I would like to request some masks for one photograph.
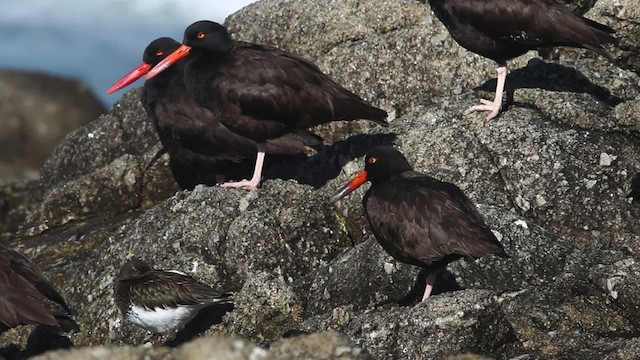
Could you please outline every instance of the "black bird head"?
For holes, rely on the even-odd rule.
[[[125,263],[122,267],[117,277],[116,276],[116,281],[126,280],[131,279],[137,278],[146,273],[152,270],[152,268],[141,260],[137,258],[133,258]]]
[[[146,48],[143,54],[143,63],[124,76],[110,87],[106,92],[110,94],[127,86],[146,74],[156,65],[177,49],[182,45],[170,37],[161,37],[151,42]]]
[[[203,20],[194,23],[185,29],[183,44],[152,69],[145,78],[150,79],[168,68],[181,59],[185,58],[193,51],[202,51],[214,55],[223,56],[234,48],[235,43],[225,27],[215,22]]]
[[[225,27],[215,22],[203,20],[194,23],[185,30],[183,42],[186,45],[196,49],[205,49],[208,51],[223,55],[227,53],[236,45]]]
[[[358,175],[337,191],[330,201],[334,202],[346,196],[367,181],[371,181],[373,185],[381,183],[388,180],[392,177],[403,172],[412,170],[411,166],[403,154],[396,149],[390,146],[381,146],[375,148],[368,152],[365,158],[365,168]]]
[[[171,38],[167,37],[161,37],[151,42],[145,49],[143,56],[143,62],[152,66],[152,67],[156,65],[177,49],[181,44],[175,40]]]

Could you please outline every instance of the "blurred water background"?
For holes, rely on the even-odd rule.
[[[141,62],[143,50],[150,41],[161,36],[170,36],[181,42],[184,29],[194,21],[208,19],[222,23],[227,16],[255,0],[100,0],[93,1],[76,0],[0,0],[0,68],[40,71],[79,79],[91,87],[108,108],[122,95],[122,91],[108,96],[105,91],[114,82]]]

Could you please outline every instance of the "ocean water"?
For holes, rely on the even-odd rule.
[[[181,41],[184,29],[197,20],[208,19],[222,23],[227,16],[255,0],[100,0],[93,1],[72,0],[0,0],[0,68],[34,70],[76,78],[89,85],[108,107],[122,96],[122,91],[107,96],[106,90],[112,83],[141,63],[142,53],[149,42],[158,37],[169,36]],[[134,85],[141,85],[142,80]]]

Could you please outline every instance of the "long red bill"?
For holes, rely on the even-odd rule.
[[[107,90],[107,94],[110,94],[123,88],[134,82],[146,74],[151,70],[151,65],[146,63],[142,63],[136,68],[127,74],[115,83]]]
[[[159,63],[147,74],[146,79],[150,79],[154,77],[158,74],[165,70],[181,59],[189,55],[191,47],[183,44]]]
[[[331,197],[330,202],[335,202],[343,198],[349,194],[367,181],[367,170],[362,170],[356,177],[351,180],[336,192],[334,196]]]

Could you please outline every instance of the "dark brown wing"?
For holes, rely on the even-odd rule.
[[[186,88],[180,79],[176,79],[170,83],[161,85],[168,87],[161,95],[149,100],[146,90],[143,94],[143,100],[147,112],[156,122],[157,129],[163,143],[168,142],[169,146],[174,145],[212,158],[220,160],[239,162],[254,154],[256,149],[255,142],[232,132],[221,123],[213,112],[197,103],[188,93]]]
[[[508,57],[514,57],[519,52],[545,46],[570,46],[587,48],[609,58],[609,54],[602,48],[601,44],[616,42],[615,38],[610,35],[614,30],[606,26],[574,14],[562,4],[554,0],[430,0],[433,10],[447,27],[455,39],[463,46],[472,51],[496,60],[497,55],[492,51],[511,52]]]
[[[21,254],[10,249],[0,246],[0,322],[5,330],[23,324],[41,324],[55,326],[61,326],[62,330],[66,332],[79,330],[78,326],[71,318],[71,311],[63,298],[51,284],[43,278],[34,264]]]
[[[399,260],[417,265],[426,266],[453,255],[480,257],[492,254],[504,254],[504,249],[484,222],[473,204],[457,186],[412,172],[403,173],[404,178],[390,180],[376,186],[370,190],[364,200],[366,214],[374,234],[383,247],[393,256]]]
[[[239,42],[237,47],[221,63],[212,77],[211,97],[205,102],[210,109],[218,108],[224,116],[219,119],[233,131],[260,141],[279,136],[285,133],[337,120],[369,119],[385,125],[386,112],[371,106],[356,95],[337,84],[310,62],[272,47]]]
[[[150,309],[158,307],[175,307],[178,305],[190,305],[211,303],[216,302],[223,303],[227,303],[231,302],[230,294],[219,292],[206,285],[199,282],[190,276],[168,271],[153,270],[137,278],[128,280],[122,280],[122,283],[130,286],[129,291],[130,301],[135,304],[141,304]]]

